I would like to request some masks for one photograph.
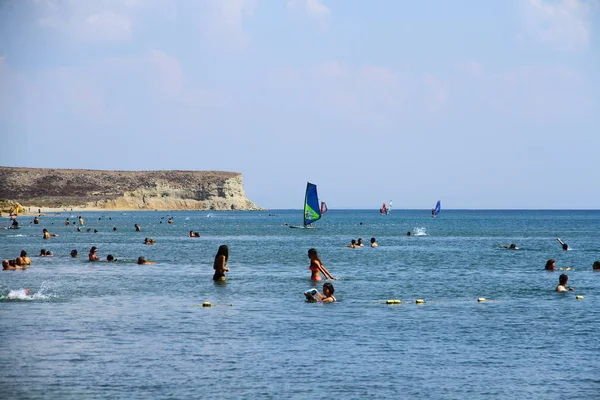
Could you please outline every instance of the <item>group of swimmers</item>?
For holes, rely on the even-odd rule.
[[[364,247],[363,240],[362,238],[358,238],[357,240],[353,239],[351,241],[350,245],[345,246],[348,248],[355,248]],[[376,240],[374,237],[370,239],[370,247],[378,247],[378,243],[377,245]]]
[[[337,279],[324,267],[315,248],[310,248],[307,253],[310,260],[311,281],[322,281],[321,274],[327,279],[333,280]],[[225,272],[231,270],[227,267],[228,255],[228,245],[221,245],[218,249],[213,265],[214,272],[213,281],[226,281]],[[304,293],[308,301],[317,301],[329,303],[337,301],[333,295],[335,291],[332,282],[326,282],[323,286],[323,294],[312,288]],[[27,255],[26,251],[22,250],[20,256],[13,260],[2,260],[3,270],[23,269],[31,265],[31,261]],[[573,287],[567,287],[568,277],[565,273],[559,276],[559,284],[556,288],[556,292],[573,291]],[[101,261],[97,254],[98,249],[93,245],[88,254],[88,261]],[[352,239],[348,248],[355,248],[364,247],[362,237],[357,240]],[[545,270],[556,271],[555,260],[549,259],[546,263]],[[137,259],[137,264],[154,264],[154,262],[146,260],[142,255]],[[43,232],[43,239],[49,239],[56,234],[51,234],[44,227]],[[556,238],[563,250],[570,250],[569,246],[559,238]],[[509,245],[501,245],[502,248],[514,250],[520,249],[514,243]],[[39,256],[53,256],[50,251],[42,249]],[[156,244],[153,238],[144,238],[144,244]],[[370,247],[379,247],[374,236],[370,241]],[[106,258],[107,262],[120,261],[110,254]],[[593,263],[593,270],[600,270],[600,260]],[[189,237],[200,237],[199,232],[189,231]],[[78,253],[75,248],[70,254],[72,258],[78,258]],[[135,231],[141,231],[139,224],[134,224]],[[79,223],[83,226],[84,222],[82,217],[79,217]],[[173,219],[169,218],[167,222],[173,225]],[[69,217],[64,224],[70,225]],[[113,231],[118,230],[114,226]]]
[[[26,250],[22,250],[17,258],[8,260],[9,259],[2,260],[2,270],[9,270],[24,269],[31,265],[31,261],[27,254]]]

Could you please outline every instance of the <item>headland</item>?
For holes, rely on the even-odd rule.
[[[61,211],[66,209],[81,210],[247,210],[260,210],[263,209],[246,198],[243,186],[241,173],[220,171],[191,171],[169,170],[145,171],[116,171],[100,170],[0,167],[0,198],[7,208],[14,209],[16,203],[25,208],[47,211]]]

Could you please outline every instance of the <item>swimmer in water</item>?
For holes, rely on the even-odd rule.
[[[321,294],[315,289],[310,290],[304,293],[306,298],[310,302],[318,302],[331,303],[336,301],[334,294],[335,290],[332,283],[326,282],[323,286],[323,294]]]
[[[27,254],[28,253],[24,250],[22,250],[19,257],[17,257],[16,261],[17,265],[22,266],[29,266],[31,265],[31,261]]]
[[[134,224],[135,231],[141,231],[141,230],[140,226],[136,223],[137,224]]]
[[[520,249],[516,246],[516,244],[512,243],[514,244],[506,245],[502,245],[499,247],[506,249],[516,250]]]
[[[88,257],[89,261],[98,261],[100,260],[97,255],[97,248],[98,247],[94,246],[90,249],[89,255]]]
[[[566,286],[568,282],[568,278],[567,274],[561,274],[559,278],[559,285],[554,289],[558,292],[559,292],[573,291],[574,289],[573,288],[569,286],[569,287]]]
[[[356,241],[357,240],[353,239],[351,240],[351,244],[344,247],[350,248],[354,248],[358,247],[356,243]]]
[[[311,272],[311,281],[321,281],[321,272],[325,277],[327,279],[331,279],[335,280],[336,278],[332,276],[328,270],[324,267],[321,261],[315,248],[308,249],[308,256],[311,261],[309,268]]]
[[[595,261],[592,266],[594,271],[600,271],[600,261]]]
[[[553,259],[548,259],[545,265],[545,270],[549,271],[553,271],[556,270],[555,264],[555,260]]]
[[[155,262],[149,261],[148,261],[142,256],[140,256],[137,261],[137,264],[140,265],[155,264]]]
[[[556,238],[556,239],[561,245],[562,249],[566,251],[571,249],[569,247],[566,243],[564,243],[560,238]]]
[[[2,263],[2,269],[5,270],[15,270],[16,268],[16,266],[12,266],[10,262],[10,260],[3,260]]]
[[[49,232],[45,227],[43,230],[43,239],[50,239],[51,237],[50,233]]]
[[[78,256],[78,251],[75,249],[73,249],[70,254],[72,258],[77,258]]]
[[[108,256],[107,254],[106,261],[109,262],[116,262],[117,260],[113,255],[109,254]]]
[[[225,272],[231,270],[226,266],[228,259],[228,245],[221,245],[219,248],[214,260],[213,268],[215,271],[213,277],[213,281],[226,281]]]
[[[364,239],[360,238],[357,240],[356,247],[364,247],[363,240]]]
[[[370,240],[370,246],[373,247],[378,247],[378,243],[377,245],[376,240],[373,236]]]

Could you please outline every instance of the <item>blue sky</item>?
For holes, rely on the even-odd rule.
[[[246,193],[251,200],[266,208],[301,208],[306,180],[316,183],[329,208],[379,208],[382,202],[393,199],[395,208],[431,208],[439,198],[445,208],[600,208],[600,172],[598,165],[600,142],[600,0],[456,0],[452,1],[236,0],[4,0],[0,6],[0,130],[2,138],[0,165],[31,167],[142,170],[160,169],[237,171],[243,173]]]

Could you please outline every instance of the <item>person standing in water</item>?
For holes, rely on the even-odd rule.
[[[228,245],[221,245],[219,248],[214,260],[213,268],[215,271],[213,277],[213,281],[226,281],[225,272],[231,270],[226,266],[228,259]]]
[[[308,256],[311,261],[309,268],[311,272],[311,281],[321,281],[321,272],[325,277],[327,279],[331,279],[335,280],[336,278],[332,276],[328,270],[323,266],[321,261],[315,248],[308,249]]]

